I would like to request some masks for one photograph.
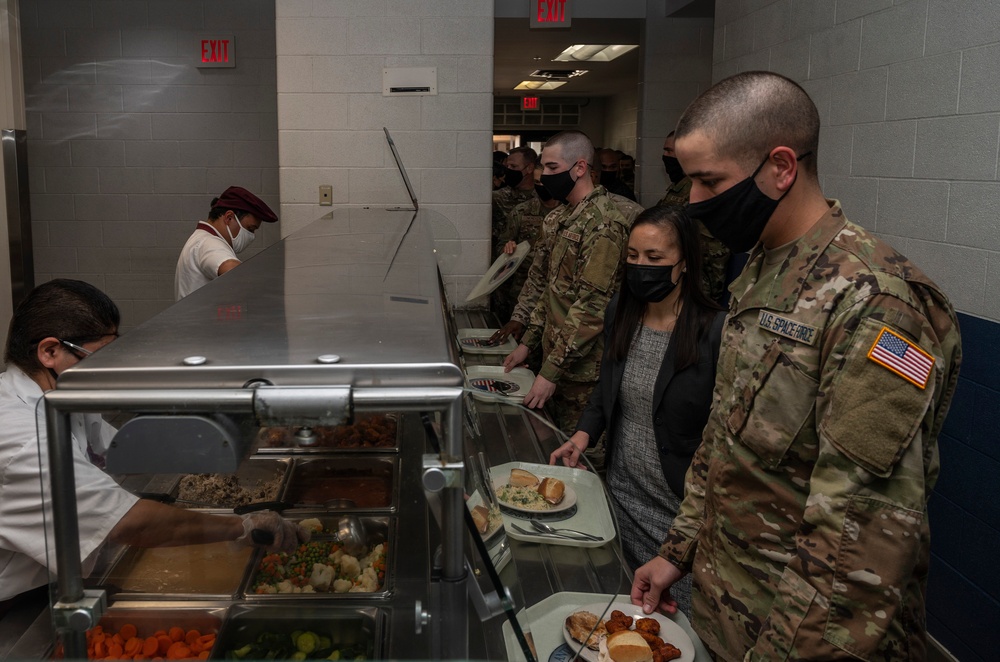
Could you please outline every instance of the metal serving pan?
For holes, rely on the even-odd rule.
[[[185,501],[180,493],[182,479],[189,474],[155,474],[148,477],[144,485],[134,479],[129,481],[129,486],[140,496],[175,504],[180,507],[217,510],[230,509],[241,504],[227,499],[213,498],[212,492],[208,492],[204,497]],[[276,485],[267,499],[253,499],[253,503],[278,499],[285,490],[291,464],[291,460],[287,458],[270,458],[250,457],[243,461],[235,473],[236,480],[240,487],[252,490],[262,484],[277,478]],[[198,474],[191,474],[197,480]]]
[[[399,460],[397,456],[352,456],[295,458],[282,498],[290,507],[316,510],[326,508],[329,502],[338,502],[338,507],[348,506],[357,509],[395,511],[398,502],[399,478]]]
[[[118,633],[123,625],[130,624],[137,628],[136,636],[143,639],[150,637],[157,631],[178,627],[187,632],[195,628],[203,635],[220,633],[229,604],[216,602],[163,603],[117,602],[112,605],[101,618],[98,624],[108,636]]]
[[[323,606],[311,604],[255,605],[241,604],[232,607],[212,650],[211,659],[226,659],[228,653],[257,641],[264,634],[277,634],[289,639],[294,631],[308,631],[330,639],[330,644],[334,649],[349,647],[352,654],[341,657],[345,659],[354,659],[357,654],[364,655],[364,659],[377,659],[382,657],[388,629],[384,612],[376,608],[355,608]],[[281,656],[273,659],[288,659]]]
[[[311,429],[314,436],[311,440],[314,445],[302,445],[297,439],[298,427],[278,427],[260,428],[251,451],[260,455],[284,455],[344,453],[383,453],[398,452],[401,442],[403,423],[401,413],[358,414],[353,424],[328,427],[316,427]]]
[[[101,579],[100,584],[114,599],[142,601],[213,600],[219,601],[231,600],[237,597],[249,571],[255,550],[228,542],[144,549],[131,547],[125,549]]]
[[[366,530],[369,549],[381,544],[387,545],[385,557],[385,577],[378,591],[370,592],[336,593],[331,590],[311,593],[257,593],[254,586],[258,571],[262,566],[263,560],[268,554],[262,550],[257,550],[240,592],[247,601],[331,600],[336,601],[359,599],[367,600],[378,599],[387,599],[393,593],[395,576],[396,556],[396,518],[384,516],[363,516],[359,517]],[[312,514],[312,517],[321,521],[325,531],[335,531],[339,515],[324,512]],[[302,513],[290,519],[296,523],[310,518],[310,513]],[[313,568],[307,568],[305,572],[306,577],[311,574]],[[323,540],[327,535],[320,534],[316,539]]]

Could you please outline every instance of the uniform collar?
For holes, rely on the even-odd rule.
[[[2,376],[3,381],[8,385],[14,395],[28,406],[35,407],[43,394],[41,387],[26,373],[16,366],[9,364]]]
[[[734,281],[730,289],[734,298],[733,312],[738,313],[749,309],[760,308],[784,312],[791,311],[799,300],[806,281],[820,257],[846,224],[847,220],[837,200],[828,199],[829,209],[808,232],[797,240],[770,283],[758,283],[758,277],[763,266],[764,252],[760,242],[752,250],[748,263],[742,272]]]
[[[196,229],[205,231],[218,237],[222,239],[225,239],[221,234],[215,227],[208,223],[204,221],[199,221]]]
[[[556,210],[563,209],[564,217],[561,224],[567,224],[579,217],[589,206],[591,202],[601,195],[607,196],[607,191],[602,185],[598,185],[579,202],[573,208],[566,204],[561,207],[557,207]]]

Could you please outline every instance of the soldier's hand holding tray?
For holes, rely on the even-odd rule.
[[[508,336],[513,336],[518,342],[523,335],[525,330],[525,325],[515,320],[510,320],[490,337],[488,342],[492,345],[498,345],[506,340]]]
[[[542,408],[555,392],[557,385],[539,374],[535,379],[530,390],[524,397],[524,406],[531,408]],[[516,349],[511,356],[517,353]]]
[[[505,357],[503,362],[504,372],[509,372],[514,368],[520,366],[525,365],[527,359],[530,352],[529,348],[525,344],[520,344],[515,350]]]

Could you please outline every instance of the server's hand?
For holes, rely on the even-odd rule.
[[[248,514],[243,516],[243,535],[236,541],[249,546],[263,546],[270,552],[282,552],[291,553],[301,544],[308,542],[311,536],[310,531],[285,519],[273,510]]]

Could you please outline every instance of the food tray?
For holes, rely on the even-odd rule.
[[[261,428],[257,435],[251,452],[261,455],[282,455],[346,453],[387,453],[398,452],[402,435],[403,423],[403,415],[399,413],[389,413],[385,414],[358,414],[353,425],[374,419],[382,418],[395,422],[396,430],[389,445],[377,446],[357,446],[338,444],[337,440],[341,439],[341,433],[348,432],[352,425],[330,426],[317,427],[313,429],[317,437],[315,446],[300,446],[295,440],[295,433],[299,427],[279,427]]]
[[[394,511],[398,501],[398,456],[348,456],[318,458],[297,458],[294,463],[281,500],[293,507],[313,510],[325,508],[328,502],[345,499],[352,500],[356,509]]]
[[[520,462],[512,462],[491,467],[491,476],[495,487],[507,483],[512,469],[517,468],[526,470],[540,477],[553,477],[563,481],[574,490],[578,498],[575,513],[567,518],[554,521],[545,518],[546,511],[538,511],[540,518],[558,528],[573,529],[600,537],[597,541],[570,539],[541,534],[523,534],[512,527],[515,523],[524,528],[531,528],[526,519],[514,517],[507,511],[502,509],[506,535],[516,540],[548,544],[581,547],[599,547],[613,540],[616,535],[616,528],[604,488],[598,476],[591,472],[558,465],[548,465]]]
[[[242,487],[251,488],[256,486],[262,481],[266,481],[280,475],[280,481],[274,499],[278,499],[285,491],[291,463],[291,459],[250,457],[242,462],[235,473],[238,482]],[[172,499],[180,498],[180,483],[182,478],[189,474],[159,474],[151,476],[146,484],[135,491],[147,494],[166,494]],[[210,506],[193,505],[178,501],[176,506],[194,509],[211,509],[216,510],[233,508],[231,506],[220,503]]]
[[[257,594],[251,590],[261,561],[268,553],[263,550],[257,550],[245,576],[240,592],[247,601],[331,600],[335,601],[385,599],[391,596],[394,586],[396,550],[395,539],[395,518],[380,516],[365,517],[360,518],[367,532],[369,548],[382,543],[389,545],[386,556],[385,579],[379,591],[373,592],[341,593],[328,592],[281,594]],[[338,515],[324,512],[311,514],[303,512],[290,519],[296,522],[312,517],[320,519],[324,526],[324,530],[335,531]]]
[[[131,600],[230,600],[239,595],[241,586],[245,583],[255,549],[234,543],[223,542],[198,545],[142,549],[126,547],[99,582],[115,598]]]
[[[192,629],[197,629],[203,634],[219,634],[229,604],[217,602],[209,603],[203,602],[173,603],[162,605],[149,603],[124,601],[114,603],[99,620],[99,624],[106,633],[117,632],[124,624],[133,624],[137,629],[137,636],[144,639],[151,636],[158,630],[168,630],[172,627],[180,627],[186,632]]]
[[[506,373],[503,366],[495,366],[473,365],[466,368],[466,380],[473,398],[490,402],[520,404],[534,383],[535,375],[528,368],[516,367]]]
[[[501,343],[494,345],[484,345],[477,341],[489,340],[498,329],[490,328],[463,328],[457,330],[457,337],[462,353],[478,354],[505,355],[514,351],[518,346],[513,337],[509,336]]]
[[[518,613],[518,622],[529,624],[537,658],[541,662],[547,661],[555,650],[565,644],[564,627],[566,617],[583,606],[599,602],[610,605],[613,596],[606,594],[567,592],[558,592]],[[667,617],[676,624],[690,637],[694,650],[694,662],[712,662],[709,653],[691,627],[688,619],[682,612]],[[525,658],[519,646],[510,623],[505,621],[501,627],[507,652],[507,659],[513,662],[523,662]],[[614,596],[614,602],[630,603],[630,598],[626,595]]]
[[[293,631],[311,631],[319,635],[329,637],[334,644],[365,646],[365,659],[380,659],[383,653],[382,648],[383,642],[387,641],[385,614],[378,608],[351,608],[310,605],[237,605],[232,607],[214,646],[212,659],[226,659],[226,652],[256,641],[263,633],[268,632],[290,636]]]

